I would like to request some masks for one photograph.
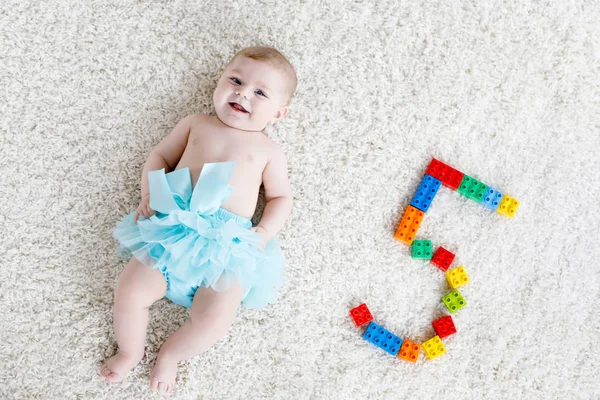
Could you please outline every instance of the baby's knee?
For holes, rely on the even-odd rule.
[[[124,308],[135,308],[148,307],[157,300],[155,295],[149,295],[148,291],[143,288],[138,284],[134,282],[120,282],[117,286],[114,299],[115,307]]]
[[[206,332],[208,331],[214,334],[224,334],[230,327],[233,321],[231,317],[223,313],[218,312],[218,310],[203,310],[203,312],[192,313],[190,321],[194,330]]]
[[[122,284],[120,284],[115,291],[114,300],[116,306],[121,307],[125,307],[141,303],[141,297],[139,291],[133,286]]]
[[[148,307],[165,295],[167,287],[166,280],[162,273],[140,264],[130,263],[121,273],[118,280],[115,291],[115,304],[119,303],[125,305],[129,305]]]

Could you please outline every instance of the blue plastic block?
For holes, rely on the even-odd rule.
[[[423,179],[418,188],[410,204],[412,206],[426,213],[430,206],[432,201],[441,185],[441,181],[435,178],[430,175],[426,174]]]
[[[504,196],[502,193],[490,187],[487,190],[485,194],[481,204],[493,211],[497,210],[501,201]]]
[[[402,339],[391,333],[374,322],[370,322],[363,336],[363,338],[371,343],[384,350],[395,357],[399,351],[403,341]]]

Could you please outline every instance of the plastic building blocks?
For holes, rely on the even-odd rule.
[[[432,242],[429,240],[414,240],[412,244],[412,257],[416,259],[420,259],[429,260],[432,258]]]
[[[460,266],[446,272],[445,274],[450,287],[454,289],[463,285],[469,282],[469,278],[465,271],[464,266]]]
[[[429,360],[432,360],[446,353],[446,350],[439,336],[434,336],[433,338],[423,343],[422,347],[425,353]]]
[[[415,240],[417,232],[439,189],[442,184],[479,203],[489,209],[507,217],[514,217],[519,206],[519,201],[471,177],[432,157],[423,179],[405,212],[394,234],[394,238],[412,247],[411,252],[413,258],[427,260],[444,272],[449,285],[453,290],[441,299],[451,314],[466,306],[467,302],[456,288],[463,286],[470,281],[463,265],[449,271],[456,255],[440,246],[432,256],[432,242],[428,240]],[[365,339],[393,355],[411,362],[416,362],[420,354],[420,348],[422,347],[428,359],[432,360],[447,352],[441,339],[458,332],[450,315],[439,318],[431,323],[437,335],[420,345],[410,341],[405,341],[373,322],[373,318],[366,305],[362,304],[349,312],[358,327],[370,322],[363,335]]]
[[[410,341],[405,340],[402,345],[398,354],[398,358],[399,358],[415,363],[419,357],[420,351],[420,345]]]
[[[424,216],[424,212],[412,206],[408,206],[396,231],[394,235],[395,239],[403,242],[407,245],[411,245],[414,240],[416,233],[419,228],[421,223]]]
[[[468,198],[480,203],[482,202],[487,191],[488,186],[481,182],[469,176],[465,175],[458,189],[458,192]]]
[[[443,301],[451,314],[462,308],[466,305],[466,302],[458,290],[454,290],[442,298]]]
[[[504,216],[512,218],[515,214],[518,207],[520,203],[519,201],[511,197],[504,195],[496,212]]]
[[[453,190],[457,190],[464,176],[463,173],[445,164],[434,158],[433,158],[426,172],[426,173],[437,179],[441,181],[443,185],[452,189]]]
[[[486,207],[495,212],[499,206],[502,199],[504,195],[500,192],[496,190],[489,187],[484,195],[483,200],[481,204]]]
[[[369,310],[367,306],[363,303],[357,307],[352,309],[349,313],[356,327],[359,327],[373,320],[373,317]]]
[[[450,266],[455,257],[453,253],[440,246],[436,251],[431,259],[431,263],[435,265],[440,269],[445,272]]]
[[[412,206],[419,209],[426,213],[430,206],[432,201],[441,185],[441,181],[431,176],[426,174],[420,184],[410,204]]]
[[[390,354],[396,356],[401,346],[403,341],[398,337],[394,335],[374,322],[372,321],[367,328],[363,336],[363,338],[371,343],[384,350]]]
[[[444,338],[457,332],[451,316],[446,316],[438,319],[432,322],[433,327],[436,333],[440,338]]]

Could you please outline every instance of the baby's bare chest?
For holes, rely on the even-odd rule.
[[[261,179],[263,170],[268,160],[267,139],[253,134],[246,136],[242,133],[235,134],[219,131],[211,131],[207,129],[196,129],[191,132],[185,149],[177,168],[189,167],[192,175],[192,181],[196,181],[202,168],[205,163],[231,161],[236,161],[232,181],[242,181],[246,179],[254,180]]]

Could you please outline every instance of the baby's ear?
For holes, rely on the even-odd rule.
[[[270,124],[273,124],[278,120],[282,119],[288,114],[289,110],[287,105],[280,108],[279,108],[276,114],[272,120],[271,119]]]

